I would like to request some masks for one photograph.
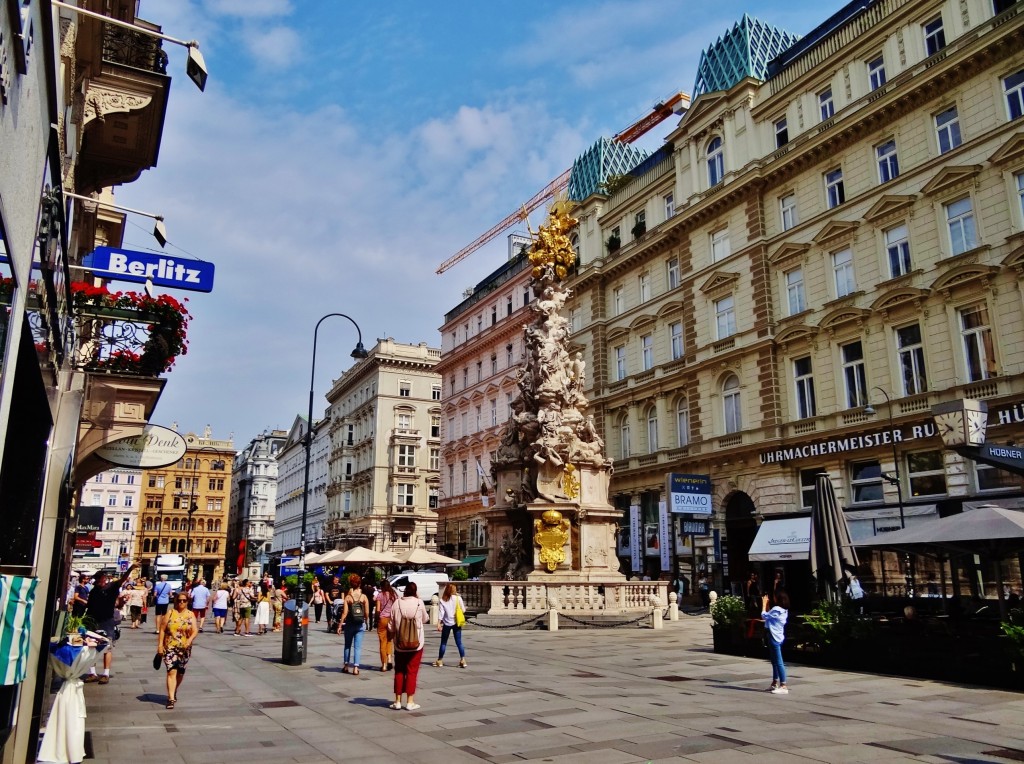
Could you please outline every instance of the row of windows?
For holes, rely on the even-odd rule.
[[[412,391],[412,382],[407,380],[399,380],[399,397],[411,397]],[[441,384],[432,384],[431,389],[431,399],[437,401],[441,399]]]
[[[409,444],[400,444],[396,447],[395,460],[395,464],[399,467],[408,468],[412,468],[416,467],[416,462],[417,446]],[[433,447],[429,449],[429,470],[439,470],[440,466],[440,449]]]
[[[91,480],[96,483],[104,483],[105,476],[109,476],[109,483],[114,484],[118,484],[120,481],[121,473],[115,472],[109,472],[105,473],[101,472],[93,477]],[[127,474],[125,477],[125,483],[129,485],[134,485],[136,481],[136,474]]]
[[[178,539],[143,539],[143,553],[157,552],[159,542],[159,551],[172,553],[189,551],[189,553],[193,552],[194,544],[201,543],[200,552],[207,554],[214,554],[219,553],[219,540],[206,540],[202,542],[192,539]],[[125,550],[121,550],[123,555]]]
[[[485,324],[485,313],[481,312],[477,315],[475,323],[475,334],[480,334],[487,328],[496,324],[499,318],[499,302],[494,302],[490,308],[490,322]],[[527,306],[533,297],[530,286],[523,286],[521,296],[521,301],[517,307]],[[473,326],[471,321],[465,321],[461,328],[461,338],[463,342],[467,341],[474,335],[471,331]],[[514,296],[511,291],[505,297],[504,317],[512,316]],[[459,329],[450,331],[451,346],[453,347],[459,344]]]
[[[91,495],[91,506],[102,506],[103,502],[103,494],[94,491]],[[117,506],[118,494],[111,493],[106,495],[106,506],[113,507]],[[123,496],[122,507],[130,507],[134,506],[134,496],[131,494],[126,494]]]
[[[479,493],[485,480],[483,476],[489,474],[489,468],[484,467],[480,458],[476,458],[472,460],[464,459],[459,462],[461,492],[457,486],[456,464],[448,464],[448,483],[449,495],[453,496],[461,494]],[[496,461],[496,452],[492,451],[489,455],[490,463]]]
[[[497,399],[489,399],[486,404],[479,404],[474,406],[472,411],[462,411],[458,417],[448,417],[446,437],[449,440],[483,431],[504,422],[511,414],[511,404],[515,397],[515,392],[507,392],[504,409],[504,416],[499,416],[500,407]],[[457,421],[459,425],[458,431],[456,427]]]
[[[461,374],[461,390],[467,390],[471,384],[483,382],[485,375],[485,367],[483,359],[475,362],[475,373],[471,383],[471,369],[469,365],[463,367]],[[510,343],[505,346],[503,370],[513,369],[517,362],[514,343]],[[490,377],[499,373],[499,353],[491,353],[488,366]],[[453,396],[456,392],[456,382],[457,376],[454,371],[449,378],[449,394]]]
[[[205,520],[201,518],[191,518],[191,530],[197,530],[201,532],[220,532],[222,528],[222,521],[218,519]],[[189,521],[185,518],[164,518],[162,522],[162,530],[167,531],[186,530],[189,526]],[[143,525],[144,531],[159,531],[161,527],[161,521],[157,518],[146,517]]]

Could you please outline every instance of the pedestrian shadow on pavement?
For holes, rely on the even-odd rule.
[[[136,697],[140,702],[147,702],[160,705],[165,705],[167,697],[166,694],[144,693]]]
[[[315,670],[322,673],[344,673],[341,666],[329,666],[320,665],[311,667]]]
[[[387,708],[393,701],[392,699],[373,697],[355,697],[348,699],[350,703],[371,707]]]

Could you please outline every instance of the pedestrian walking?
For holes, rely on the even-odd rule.
[[[212,601],[212,607],[216,630],[218,634],[223,634],[230,600],[230,590],[226,582],[222,582],[220,586],[214,594]]]
[[[191,608],[197,619],[199,633],[203,633],[207,611],[211,593],[204,579],[200,578],[190,590]]]
[[[748,579],[744,585],[745,603],[748,611],[752,614],[757,612],[761,609],[762,597],[762,593],[760,588],[759,577],[756,572],[751,572]]]
[[[235,634],[242,636],[252,636],[251,629],[251,623],[253,604],[256,599],[256,594],[248,579],[244,579],[241,585],[236,589],[235,596],[235,600],[238,611]]]
[[[102,675],[97,676],[95,666],[91,666],[89,675],[83,680],[87,682],[109,683],[114,647],[116,620],[115,612],[124,604],[125,599],[121,594],[121,588],[138,565],[133,563],[118,580],[110,581],[106,573],[101,571],[94,576],[94,588],[90,592],[85,614],[94,621],[96,630],[104,632],[110,641],[110,648],[103,653],[103,664]]]
[[[272,615],[273,619],[273,632],[280,632],[283,618],[283,605],[287,598],[285,586],[283,584],[279,587],[271,587],[271,604],[273,611]]]
[[[174,607],[162,624],[158,633],[157,654],[162,656],[167,672],[166,682],[167,694],[166,709],[173,709],[176,703],[177,693],[180,689],[191,653],[193,643],[198,635],[198,622],[193,612],[188,609],[189,601],[188,596],[182,591],[174,596]]]
[[[784,628],[787,621],[790,602],[787,592],[780,587],[776,592],[776,604],[769,610],[769,598],[766,594],[762,598],[762,611],[761,616],[765,623],[767,647],[773,673],[772,685],[767,689],[773,694],[788,694],[789,690],[786,683],[786,672],[782,656],[782,645],[785,639]]]
[[[393,606],[397,598],[397,594],[387,579],[383,579],[380,584],[380,589],[375,598],[378,613],[377,632],[380,647],[381,671],[383,672],[393,668],[394,662],[393,646],[394,642],[389,627]]]
[[[255,620],[255,624],[258,636],[266,633],[268,628],[271,624],[272,603],[271,602],[271,589],[264,580],[259,583],[259,593],[257,601]]]
[[[361,576],[353,573],[348,578],[350,589],[344,598],[341,618],[342,630],[344,637],[344,660],[343,673],[359,674],[359,666],[362,641],[369,615],[369,604],[367,598],[361,589]]]
[[[158,631],[168,611],[173,593],[173,588],[168,579],[167,574],[161,574],[158,582],[155,583],[153,592],[156,622],[156,627]]]
[[[127,593],[127,602],[132,623],[130,629],[136,629],[140,628],[141,621],[147,593],[144,584],[138,582],[133,586],[131,586]]]
[[[313,605],[315,618],[315,622],[320,624],[325,602],[325,595],[321,587],[318,578],[314,577],[311,584],[311,596],[310,600]]]
[[[412,711],[419,709],[420,705],[415,702],[416,685],[424,647],[424,625],[428,619],[425,607],[418,595],[416,582],[409,582],[405,587],[402,598],[394,603],[391,615],[391,630],[395,640],[395,651],[394,702],[388,707],[395,710],[403,709],[402,694],[406,696],[405,709]],[[403,621],[407,624],[403,630]]]
[[[438,656],[432,665],[436,667],[442,667],[447,644],[449,636],[454,633],[455,643],[460,655],[459,667],[464,669],[468,666],[462,641],[462,628],[465,622],[465,606],[463,600],[457,593],[457,589],[455,583],[448,583],[443,592],[439,605],[439,611],[438,630],[442,632]]]

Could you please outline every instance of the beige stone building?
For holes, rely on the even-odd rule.
[[[331,442],[328,469],[326,537],[329,545],[343,550],[357,545],[398,553],[414,548],[435,548],[437,517],[434,509],[438,488],[441,440],[441,377],[434,371],[442,352],[425,344],[403,344],[389,338],[379,340],[367,358],[358,361],[335,381],[327,395]]]
[[[442,427],[443,437],[440,491],[438,507],[438,546],[441,553],[466,561],[467,565],[483,566],[487,553],[486,521],[480,516],[485,495],[489,504],[494,493],[491,481],[491,461],[499,446],[503,429],[509,417],[511,401],[518,395],[515,372],[523,356],[523,325],[532,319],[527,307],[532,298],[529,287],[530,269],[525,254],[517,253],[473,288],[461,303],[447,313],[442,328],[442,358],[435,370],[442,378]]]
[[[1024,438],[1024,307],[1020,283],[1024,260],[1024,20],[1018,5],[979,0],[853,2],[799,40],[746,17],[703,57],[690,109],[668,138],[668,144],[607,194],[593,187],[578,207],[581,262],[570,306],[582,316],[582,329],[572,336],[592,370],[589,394],[616,463],[612,490],[618,507],[638,506],[645,525],[657,522],[667,472],[711,475],[713,512],[708,535],[673,536],[673,564],[664,572],[658,549],[641,549],[641,566],[654,575],[707,570],[720,590],[734,588],[762,563],[747,558],[760,526],[809,512],[815,472],[828,471],[856,539],[987,502],[1022,506],[1020,480],[944,451],[929,409],[938,402],[969,396],[989,402],[989,441],[1006,443]],[[808,583],[807,563],[770,559],[798,590]],[[755,42],[745,53],[737,43],[747,35]],[[629,547],[619,549],[630,568]]]

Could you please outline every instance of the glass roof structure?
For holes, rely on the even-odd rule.
[[[768,79],[768,66],[771,61],[799,40],[799,36],[790,33],[745,14],[741,20],[702,53],[698,66],[693,92],[694,98],[706,93],[729,89],[745,78],[750,77],[763,81]]]

